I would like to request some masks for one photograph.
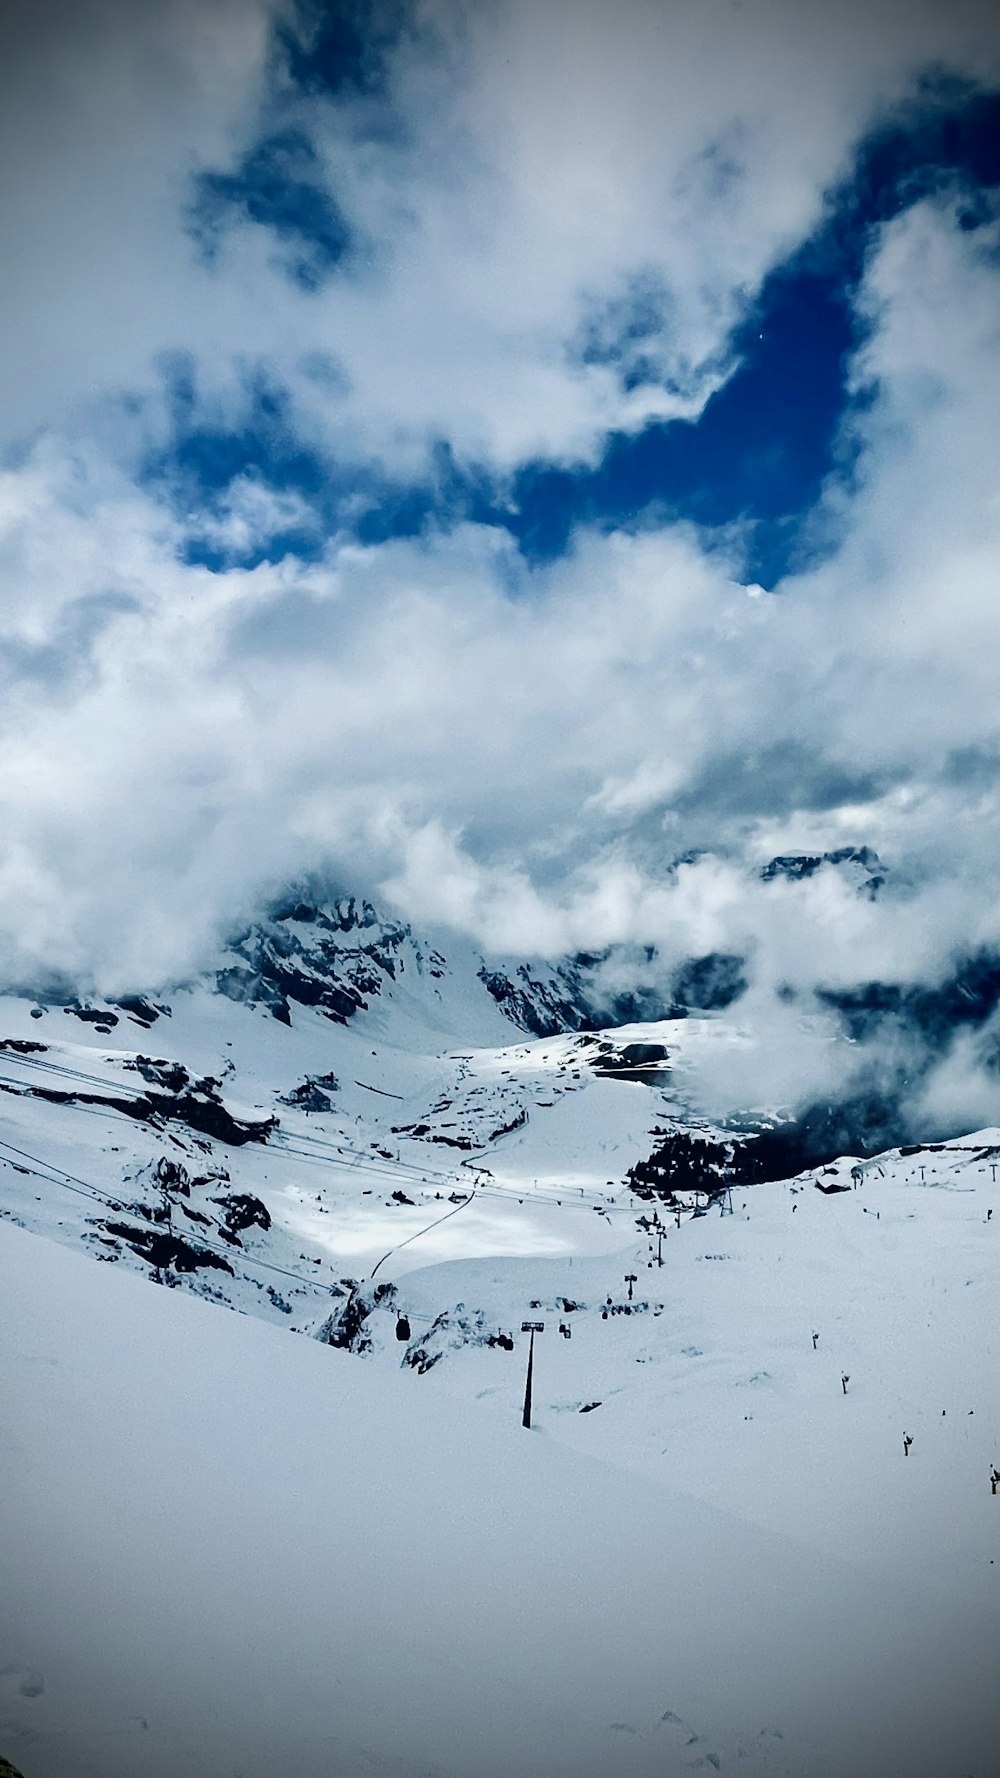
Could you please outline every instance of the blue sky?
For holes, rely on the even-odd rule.
[[[809,533],[808,522],[829,476],[851,477],[851,453],[842,449],[844,413],[851,403],[870,399],[871,391],[848,392],[848,362],[865,328],[853,307],[873,231],[924,194],[955,189],[967,198],[972,214],[1000,175],[1000,144],[996,100],[946,82],[928,85],[893,121],[881,125],[859,145],[850,175],[827,193],[826,212],[813,235],[773,268],[728,342],[733,371],[694,419],[652,423],[637,434],[611,434],[594,471],[581,475],[533,463],[517,474],[515,532],[524,547],[543,555],[564,548],[571,525],[587,520],[617,525],[639,519],[652,507],[712,531],[738,523],[746,528],[743,566],[748,578],[769,588],[818,548],[831,547],[833,538]]]
[[[676,962],[715,951],[745,956],[760,1009],[860,982],[940,979],[992,932],[995,510],[997,46],[982,0],[848,0],[836,8],[727,0],[498,0],[320,4],[320,0],[49,0],[5,20],[2,310],[15,350],[0,428],[3,726],[8,848],[0,878],[0,926],[22,958],[140,988],[208,953],[224,925],[299,870],[326,868],[419,921],[451,925],[488,951],[539,955],[618,944]],[[859,903],[830,871],[790,888],[760,887],[759,866],[775,853],[868,844],[888,862],[891,907]]]
[[[826,189],[816,228],[772,266],[719,349],[722,383],[692,417],[651,421],[635,430],[608,429],[591,464],[536,458],[514,465],[500,482],[489,461],[458,460],[447,436],[429,439],[427,471],[411,481],[391,480],[377,460],[344,466],[298,439],[287,393],[261,369],[245,378],[244,405],[236,423],[220,429],[199,413],[194,368],[185,362],[165,370],[173,423],[169,441],[145,467],[184,503],[193,495],[221,496],[238,476],[250,475],[277,491],[301,493],[313,517],[233,552],[193,533],[187,557],[214,566],[320,554],[328,531],[343,523],[368,544],[468,519],[508,528],[528,561],[543,561],[565,552],[574,527],[638,525],[685,519],[729,546],[734,525],[741,533],[737,555],[745,578],[771,589],[784,574],[837,543],[828,527],[810,524],[829,478],[851,479],[852,460],[843,425],[850,406],[872,399],[872,390],[849,390],[850,363],[866,328],[854,305],[875,230],[921,199],[941,193],[958,197],[970,225],[987,214],[1000,174],[1000,125],[995,94],[931,71],[853,147],[849,172]],[[195,178],[189,225],[199,249],[212,264],[229,227],[254,224],[278,242],[284,274],[308,291],[318,290],[356,250],[350,226],[320,177],[317,155],[301,129],[262,135],[227,172],[202,170]],[[630,390],[658,383],[657,358],[644,349],[666,326],[664,290],[640,274],[628,293],[567,343],[567,353],[610,368]],[[279,34],[279,51],[304,91],[376,87],[391,23],[401,28],[403,9],[395,8],[369,48],[364,8],[335,8],[311,55]]]

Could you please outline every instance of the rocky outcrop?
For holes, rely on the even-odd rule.
[[[361,1355],[372,1350],[373,1341],[366,1324],[373,1311],[380,1306],[390,1307],[397,1291],[394,1284],[387,1282],[375,1286],[354,1284],[344,1305],[325,1320],[317,1331],[316,1338],[329,1346]]]
[[[840,848],[819,854],[793,854],[776,857],[761,868],[760,877],[765,882],[781,878],[791,881],[800,881],[810,877],[825,868],[841,869],[854,881],[858,893],[873,901],[887,880],[887,872],[876,852],[870,846]]]
[[[34,1084],[17,1090],[25,1095],[56,1104],[104,1105],[142,1123],[177,1122],[232,1147],[267,1140],[277,1123],[276,1117],[246,1122],[231,1113],[218,1094],[218,1082],[209,1077],[191,1077],[182,1065],[174,1063],[151,1064],[146,1057],[123,1063],[141,1072],[143,1064],[162,1071],[165,1091],[146,1090],[129,1096],[114,1092],[73,1091]]]
[[[568,1031],[589,1031],[598,1029],[603,1022],[590,1005],[577,967],[571,963],[546,973],[532,972],[527,965],[516,966],[512,977],[501,970],[490,970],[484,963],[478,972],[479,979],[500,1008],[513,1024],[535,1036],[544,1037]]]
[[[129,1249],[156,1269],[172,1270],[178,1273],[191,1273],[201,1269],[215,1269],[234,1275],[234,1268],[223,1256],[166,1229],[154,1227],[145,1227],[117,1221],[106,1221],[103,1225],[109,1234],[123,1242]]]
[[[335,1074],[329,1072],[322,1075],[308,1076],[286,1094],[279,1096],[279,1102],[308,1113],[324,1113],[333,1110],[332,1094],[339,1090],[339,1082]]]
[[[426,1332],[413,1338],[408,1345],[401,1362],[421,1375],[433,1368],[449,1351],[457,1351],[468,1345],[498,1347],[508,1351],[513,1350],[513,1342],[509,1335],[501,1335],[488,1330],[484,1313],[480,1310],[467,1310],[465,1303],[459,1302],[451,1309],[441,1312],[434,1320]]]
[[[265,919],[240,932],[227,947],[235,960],[215,973],[217,989],[234,1000],[266,1007],[280,1022],[291,1023],[293,1005],[315,1008],[335,1022],[346,1023],[359,1011],[365,1009],[410,966],[417,973],[441,974],[445,961],[435,952],[421,949],[408,926],[382,917],[369,902],[349,897],[324,903],[294,895],[272,905]]]

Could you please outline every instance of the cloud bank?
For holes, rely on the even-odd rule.
[[[112,390],[152,391],[157,355],[189,351],[222,412],[240,399],[240,367],[260,362],[294,398],[297,426],[337,454],[413,470],[440,439],[461,457],[512,468],[530,456],[585,461],[612,427],[635,428],[652,414],[694,413],[728,367],[728,337],[774,261],[808,234],[859,139],[931,69],[976,82],[995,78],[995,46],[984,0],[851,0],[834,8],[771,0],[628,0],[623,7],[600,0],[425,0],[399,7],[230,0],[47,0],[7,18],[4,162],[20,175],[6,184],[0,305],[19,341],[1,424],[12,439],[91,408]],[[319,42],[384,21],[378,81],[345,62],[339,74],[314,53]]]
[[[830,980],[929,968],[956,937],[982,938],[992,843],[990,802],[995,683],[993,640],[992,261],[984,231],[958,229],[949,206],[923,204],[884,232],[862,293],[876,327],[855,372],[877,395],[853,425],[865,435],[847,537],[836,555],[767,596],[737,583],[686,528],[577,535],[570,555],[542,569],[526,569],[506,533],[473,524],[368,548],[334,537],[321,560],[215,573],[180,560],[181,521],[98,459],[45,442],[4,479],[4,577],[20,594],[6,621],[3,765],[8,791],[7,938],[72,970],[89,960],[139,973],[180,967],[193,943],[258,885],[322,857],[390,892],[414,918],[456,924],[497,949],[547,953],[628,941],[701,949],[778,945],[790,980],[815,971],[818,925]],[[778,852],[871,843],[912,887],[890,916],[823,875],[803,885],[755,885],[754,868]],[[724,853],[665,875],[668,863],[694,847]],[[963,324],[944,333],[932,318],[959,313]],[[254,525],[252,500],[231,522]]]
[[[18,336],[0,487],[0,772],[5,793],[0,928],[8,980],[58,970],[107,990],[145,987],[195,969],[225,930],[296,873],[322,867],[420,922],[459,928],[489,953],[548,956],[615,945],[656,947],[661,967],[718,950],[747,958],[752,1009],[791,989],[940,979],[955,955],[993,942],[995,847],[995,240],[991,216],[945,185],[870,232],[838,462],[809,528],[818,545],[770,593],[740,582],[740,528],[710,536],[674,519],[577,527],[563,555],[532,565],[502,522],[440,507],[417,534],[363,544],[349,524],[352,477],[423,474],[437,452],[488,467],[497,488],[525,461],[591,462],[608,436],[664,415],[696,414],[731,368],[732,338],[769,269],[813,229],[858,140],[934,66],[967,83],[992,77],[981,6],[628,6],[428,5],[386,13],[384,33],[331,71],[318,55],[316,9],[226,4],[122,8],[96,3],[19,17],[9,143],[22,176],[6,189],[8,237],[0,298]],[[206,443],[239,423],[253,379],[292,440],[281,475],[213,464]],[[796,883],[759,877],[775,854],[871,845],[891,870],[888,891],[872,902],[830,870]],[[188,378],[187,480],[154,474]],[[326,526],[316,477],[337,473],[348,491],[343,524]],[[227,565],[277,535],[290,542],[254,567]],[[967,1090],[942,1076],[937,1102]]]

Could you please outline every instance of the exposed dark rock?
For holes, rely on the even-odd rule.
[[[327,1318],[319,1329],[316,1338],[335,1348],[362,1354],[372,1349],[372,1341],[364,1326],[376,1307],[391,1305],[396,1293],[395,1285],[387,1282],[374,1287],[364,1287],[352,1281],[345,1280],[350,1286],[350,1295],[341,1309]]]
[[[744,973],[745,961],[741,956],[729,953],[712,953],[687,961],[675,975],[672,984],[673,999],[686,1010],[722,1010],[736,1001],[746,990],[748,983]]]
[[[951,974],[936,985],[905,985],[871,982],[849,989],[817,989],[817,998],[841,1014],[851,1036],[860,1041],[878,1034],[888,1026],[910,1027],[935,1046],[948,1039],[958,1027],[982,1024],[994,1018],[1000,998],[1000,952],[987,946],[956,959]]]
[[[291,1023],[291,1004],[314,1007],[336,1022],[345,1023],[381,993],[387,981],[394,981],[403,966],[403,952],[408,950],[417,971],[424,967],[424,957],[406,925],[382,919],[370,904],[350,897],[321,905],[307,896],[293,895],[273,904],[265,921],[253,925],[232,940],[229,949],[240,961],[216,973],[217,987],[232,999],[266,1006],[282,1022]]]
[[[137,1055],[134,1059],[130,1058],[123,1061],[123,1067],[127,1070],[138,1072],[143,1079],[149,1083],[166,1088],[169,1092],[178,1093],[192,1082],[188,1069],[178,1062]],[[212,1090],[219,1082],[206,1080],[194,1083],[199,1091]]]
[[[338,1090],[339,1082],[335,1074],[328,1073],[324,1075],[308,1077],[280,1098],[279,1102],[309,1112],[330,1112],[333,1108],[330,1094]]]
[[[824,867],[854,867],[854,873],[858,878],[857,891],[873,901],[886,881],[886,871],[875,851],[867,846],[855,847],[848,846],[820,854],[793,854],[776,857],[760,869],[760,876],[763,881],[772,881],[779,877],[792,881],[801,881],[814,875]]]
[[[505,1015],[518,1027],[540,1038],[570,1031],[599,1029],[604,1020],[589,1007],[577,966],[567,963],[552,971],[547,981],[532,974],[527,965],[517,966],[514,980],[499,970],[489,970],[484,963],[478,972],[479,978]]]
[[[616,1046],[609,1043],[600,1043],[594,1056],[593,1065],[595,1071],[610,1074],[628,1072],[666,1063],[669,1059],[669,1052],[662,1044],[635,1042]]]
[[[117,998],[113,1004],[132,1018],[134,1022],[150,1026],[159,1018],[161,1012],[169,1009],[158,1008],[145,999],[137,995],[125,995]]]
[[[487,1140],[492,1142],[526,1125],[528,1121],[528,1114],[526,1108],[522,1108],[506,1122],[501,1124],[488,1133]]]
[[[513,1349],[513,1341],[508,1342],[509,1336],[497,1335],[487,1330],[484,1313],[480,1310],[467,1311],[464,1303],[458,1303],[451,1309],[440,1312],[426,1333],[410,1343],[401,1362],[423,1375],[439,1362],[447,1350],[459,1350],[468,1345]]]
[[[173,1233],[109,1221],[104,1226],[110,1234],[118,1237],[134,1252],[153,1266],[166,1270],[172,1269],[179,1273],[191,1273],[200,1269],[216,1269],[235,1275],[233,1268],[224,1257],[210,1250],[198,1247]]]
[[[190,1197],[191,1183],[184,1165],[162,1155],[157,1163],[154,1174],[154,1178],[159,1186],[172,1195],[179,1195],[186,1198]]]
[[[514,965],[505,970],[482,967],[478,976],[506,1016],[522,1029],[536,1036],[545,1037],[573,1031],[592,1032],[616,1025],[684,1016],[685,1008],[676,995],[644,979],[657,955],[654,946],[613,946],[599,952],[581,952],[552,966]],[[634,977],[635,985],[627,989],[608,984]]]
[[[266,1205],[253,1194],[235,1193],[223,1198],[216,1198],[211,1201],[221,1207],[223,1213],[221,1220],[225,1228],[231,1236],[236,1237],[248,1228],[256,1226],[266,1231],[271,1228],[271,1217]]]
[[[419,1347],[405,1353],[403,1362],[416,1370],[418,1374],[425,1374],[443,1358],[444,1354],[441,1350],[430,1352],[424,1347]]]
[[[105,1010],[83,1007],[76,1003],[64,1007],[64,1011],[72,1014],[83,1022],[110,1029],[117,1025],[119,1017],[115,1013]]]
[[[250,1142],[265,1142],[278,1123],[274,1117],[246,1124],[230,1113],[220,1099],[186,1090],[175,1097],[148,1091],[133,1097],[123,1097],[84,1092],[71,1092],[40,1086],[24,1088],[25,1094],[56,1104],[86,1104],[109,1107],[141,1122],[151,1122],[157,1118],[181,1123],[230,1146],[241,1146]]]

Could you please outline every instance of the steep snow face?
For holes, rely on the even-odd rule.
[[[142,1284],[10,1227],[0,1229],[0,1316],[5,1364],[0,1611],[0,1692],[6,1751],[34,1778],[219,1778],[219,1774],[419,1778],[680,1778],[696,1769],[766,1778],[939,1778],[946,1772],[986,1778],[996,1759],[992,1696],[997,1648],[994,1618],[964,1588],[949,1600],[926,1588],[920,1561],[901,1577],[747,1521],[737,1489],[727,1511],[693,1498],[687,1482],[623,1474],[545,1436],[558,1417],[549,1407],[531,1434],[510,1413],[470,1407],[434,1385],[446,1366],[399,1374]],[[920,1433],[895,1467],[905,1483],[919,1475]],[[599,1425],[604,1405],[576,1423]]]
[[[418,937],[410,927],[379,912],[368,902],[346,897],[331,901],[302,892],[276,902],[266,916],[232,939],[213,977],[219,990],[236,1000],[266,1006],[276,1018],[290,1024],[293,1007],[317,1007],[330,1018],[343,1023],[383,998],[416,998],[432,1012],[461,1011],[465,1041],[473,1040],[484,1021],[483,999],[489,995],[506,1022],[534,1037],[594,1029],[632,1017],[661,1017],[684,1012],[674,996],[609,994],[601,985],[601,972],[611,953],[529,964],[513,958],[485,961],[454,932]],[[719,1000],[719,985],[706,987],[711,959],[701,959],[683,977],[692,1005],[728,1004],[737,991],[733,982]],[[698,998],[706,991],[717,1000]]]

